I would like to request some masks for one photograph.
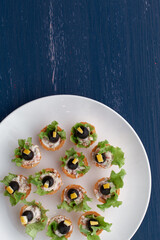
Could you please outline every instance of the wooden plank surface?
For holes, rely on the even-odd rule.
[[[160,179],[160,68],[160,0],[154,0],[89,0],[65,0],[52,0],[48,1],[32,0],[23,1],[19,0],[0,0],[0,120],[4,119],[8,114],[18,107],[27,102],[40,97],[57,94],[75,94],[89,97],[104,103],[122,115],[133,127],[140,137],[147,151],[150,161],[153,181],[151,201],[144,221],[133,239],[137,240],[148,239],[157,240],[160,233],[160,189],[159,185]]]

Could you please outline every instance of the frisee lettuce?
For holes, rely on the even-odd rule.
[[[122,203],[122,201],[118,201],[117,198],[118,200],[118,195],[119,194],[115,193],[109,198],[107,198],[106,202],[103,204],[98,204],[97,207],[103,211],[107,208],[110,208],[111,206],[115,207],[119,207]]]
[[[39,172],[35,173],[35,177],[31,175],[29,176],[28,181],[30,183],[34,184],[37,188],[38,189],[34,192],[42,196],[47,194],[51,192],[53,190],[49,191],[44,191],[46,190],[42,189],[43,184],[41,178],[40,178],[42,174],[46,174],[50,172],[48,171],[47,171],[44,169]]]
[[[22,154],[22,150],[24,149],[28,149],[33,145],[32,142],[32,138],[30,137],[28,137],[26,141],[26,139],[18,139],[18,143],[19,147],[14,150],[14,152],[15,158],[11,160],[11,161],[16,163],[16,167],[17,165],[18,167],[22,165],[22,159],[23,161]]]
[[[85,193],[84,196],[84,197],[81,203],[77,204],[76,203],[75,201],[70,201],[72,202],[68,203],[65,201],[64,201],[59,205],[56,207],[59,209],[64,209],[69,212],[73,211],[77,212],[80,211],[84,211],[82,212],[90,210],[91,208],[88,206],[87,201],[92,201],[91,197],[90,199]]]
[[[84,123],[77,123],[72,127],[71,132],[72,133],[70,137],[70,140],[78,146],[76,147],[83,148],[88,148],[91,144],[92,141],[96,141],[97,139],[97,135],[96,133],[92,133],[93,129],[94,131],[94,127],[93,127],[88,123],[82,124]],[[79,138],[75,136],[76,129],[79,127],[82,127],[83,126],[87,128],[88,127],[90,128],[89,137],[92,137],[93,139],[94,140],[90,140],[88,145],[86,146],[83,145],[83,142],[82,144]]]
[[[47,223],[48,217],[46,216],[46,212],[49,210],[46,210],[43,208],[41,203],[36,203],[35,200],[34,200],[30,202],[28,202],[24,199],[23,201],[22,199],[22,202],[29,206],[36,206],[40,209],[41,213],[41,217],[40,221],[39,221],[35,223],[27,224],[25,228],[27,234],[32,237],[32,240],[34,240],[38,232],[44,230]]]
[[[92,231],[92,233],[89,229],[83,228],[82,224],[81,223],[79,227],[80,231],[80,232],[84,233],[87,237],[88,240],[100,240],[100,237],[96,235],[97,230],[102,230],[102,229],[108,232],[112,231],[110,229],[110,227],[113,225],[104,221],[104,217],[100,216],[94,216],[93,214],[91,215],[86,215],[85,218],[92,219],[94,219],[98,221],[99,225],[97,226],[93,226],[91,227]]]
[[[44,132],[40,132],[40,134],[38,135],[40,139],[44,138],[44,137],[48,139],[49,139],[48,135],[50,131],[54,131],[53,130],[57,132],[61,138],[62,139],[66,139],[66,132],[64,130],[60,131],[57,131],[58,126],[58,122],[57,121],[53,121],[52,123],[48,125],[46,131]]]
[[[0,182],[4,183],[6,185],[4,186],[9,186],[9,184],[12,180],[13,178],[17,177],[17,175],[10,173],[9,172],[8,176],[5,176],[3,180],[0,180]]]
[[[16,191],[12,194],[10,194],[6,189],[4,192],[4,196],[8,196],[10,198],[10,202],[12,206],[15,206],[19,201],[20,203],[21,198],[26,196],[26,193],[22,193],[18,191]],[[10,185],[9,184],[12,180],[13,178],[17,177],[17,175],[10,173],[9,172],[8,176],[5,176],[3,180],[0,181],[0,182],[4,183],[6,187]]]
[[[46,235],[52,238],[50,239],[53,240],[65,240],[68,239],[64,236],[60,237],[55,234],[56,233],[53,233],[57,230],[58,223],[56,221],[52,221],[54,222],[51,222],[48,226]],[[54,232],[52,231],[54,230]]]
[[[5,189],[4,196],[8,196],[10,198],[10,202],[12,206],[14,206],[19,202],[21,202],[21,198],[26,196],[26,193],[23,193],[16,191],[12,194],[9,194],[7,190],[6,191]]]
[[[126,174],[125,170],[124,169],[120,169],[122,170],[118,173],[115,173],[112,169],[111,175],[110,173],[110,177],[108,181],[113,183],[115,185],[116,189],[122,188],[124,184],[123,179]]]
[[[97,146],[97,148],[99,148],[100,149],[98,153],[101,154],[108,151],[112,153],[113,156],[112,165],[118,165],[120,169],[124,164],[125,163],[124,152],[120,149],[122,148],[117,147],[114,147],[110,145],[109,144],[107,140],[104,141],[100,142],[99,142]]]
[[[62,161],[61,167],[62,167],[66,166],[67,162],[70,157],[76,158],[80,161],[78,163],[80,167],[84,167],[83,168],[82,170],[75,170],[77,169],[73,170],[77,172],[76,173],[80,174],[84,174],[83,175],[89,171],[90,169],[90,167],[85,165],[83,160],[84,160],[85,157],[81,151],[80,155],[80,157],[77,153],[74,149],[75,148],[71,148],[68,150],[66,150],[64,159],[62,156],[60,159],[61,163]]]

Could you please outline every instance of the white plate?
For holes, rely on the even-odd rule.
[[[144,148],[139,138],[131,126],[118,114],[108,107],[96,101],[83,97],[67,95],[57,95],[43,98],[33,101],[19,108],[9,115],[0,125],[0,147],[1,151],[0,162],[0,177],[1,179],[10,172],[27,176],[44,168],[52,167],[58,170],[61,174],[64,184],[60,190],[55,195],[41,196],[33,193],[26,199],[41,201],[44,207],[50,210],[47,217],[51,217],[60,214],[70,217],[74,224],[74,230],[70,240],[78,239],[81,240],[86,238],[79,232],[77,225],[78,219],[82,213],[69,213],[64,210],[57,210],[56,206],[60,201],[60,196],[63,188],[69,184],[79,184],[86,188],[88,195],[93,198],[93,202],[89,204],[93,209],[105,217],[106,221],[113,224],[110,233],[103,231],[101,235],[101,239],[118,240],[127,240],[131,238],[137,230],[143,219],[147,209],[150,197],[151,187],[151,176],[149,162]],[[86,150],[81,149],[86,155],[91,166],[91,170],[82,178],[75,180],[69,178],[61,171],[60,164],[58,160],[60,156],[64,156],[65,150],[73,146],[69,139],[70,129],[75,123],[82,121],[87,121],[95,126],[98,136],[97,142],[107,139],[112,145],[121,147],[125,154],[126,162],[124,166],[127,173],[124,180],[124,187],[121,191],[119,198],[124,203],[118,208],[111,208],[103,212],[95,206],[99,203],[95,198],[93,192],[93,186],[98,179],[110,175],[111,170],[119,171],[117,166],[112,167],[108,170],[100,169],[94,166],[89,158],[89,154],[96,143]],[[67,139],[65,144],[59,151],[53,152],[48,152],[41,148],[42,156],[40,164],[34,168],[28,170],[20,167],[16,167],[11,161],[14,150],[17,146],[17,140],[21,138],[26,138],[30,136],[33,138],[33,143],[39,144],[37,135],[43,127],[54,120],[58,120],[60,126],[66,130],[67,134]],[[25,234],[25,229],[21,224],[19,218],[19,212],[22,204],[12,207],[10,206],[8,198],[3,196],[2,189],[3,187],[1,183],[1,193],[0,197],[1,215],[0,220],[1,238],[6,240],[29,239],[31,238]],[[39,232],[36,239],[43,240],[48,238],[44,232]],[[33,186],[31,190],[36,190]]]

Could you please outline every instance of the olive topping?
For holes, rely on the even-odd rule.
[[[49,140],[50,142],[55,143],[59,140],[60,136],[59,135],[56,131],[53,130],[48,133]]]
[[[68,161],[67,165],[69,169],[74,170],[78,167],[78,162],[74,163],[73,160],[74,162],[74,158],[72,158]]]
[[[89,131],[86,127],[82,126],[78,128],[77,128],[75,132],[76,137],[81,138],[79,139],[84,139],[88,137],[89,135]]]
[[[87,227],[92,233],[93,231],[94,230],[90,227],[98,227],[99,225],[98,221],[95,219],[89,219],[86,224]]]
[[[11,181],[9,184],[9,185],[13,190],[14,191],[13,194],[14,192],[19,190],[19,183],[16,181]]]
[[[65,235],[66,234],[70,231],[70,226],[68,226],[63,222],[65,221],[61,221],[58,225],[57,228],[60,233]]]
[[[103,153],[101,154],[95,154],[95,159],[98,164],[101,164],[105,162],[106,160],[106,158],[105,153]],[[98,157],[100,155],[102,156],[102,161],[99,160]]]
[[[50,187],[54,184],[54,180],[53,177],[49,176],[45,176],[42,180],[43,186],[46,182],[50,185],[47,186]]]
[[[110,194],[111,187],[107,188],[104,188],[104,185],[101,185],[100,190],[100,191],[103,195],[107,195]]]
[[[69,189],[68,193],[67,194],[69,198],[69,199],[74,200],[76,200],[79,196],[79,192],[75,189]]]
[[[29,223],[33,218],[33,212],[29,210],[27,210],[23,212],[22,216],[26,216],[28,220]]]
[[[23,149],[22,154],[22,158],[27,161],[32,160],[34,156],[34,152],[30,149],[29,150],[27,149]]]

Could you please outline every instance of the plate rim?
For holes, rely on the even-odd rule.
[[[147,161],[146,161],[148,169],[149,177],[149,188],[147,201],[146,205],[145,210],[136,228],[131,235],[130,238],[131,239],[135,234],[139,228],[143,221],[148,209],[151,197],[152,184],[152,180],[151,169],[148,156],[144,146],[140,138],[136,132],[126,119],[110,107],[105,104],[101,102],[91,98],[78,95],[70,94],[58,94],[54,95],[50,95],[42,97],[37,98],[26,103],[22,105],[14,110],[3,119],[0,123],[0,130],[1,128],[7,119],[8,119],[17,111],[25,106],[37,101],[48,98],[64,97],[68,98],[66,97],[80,98],[85,99],[88,101],[94,102],[108,109],[115,114],[124,121],[127,125],[133,132],[137,138],[142,148],[145,155]]]

